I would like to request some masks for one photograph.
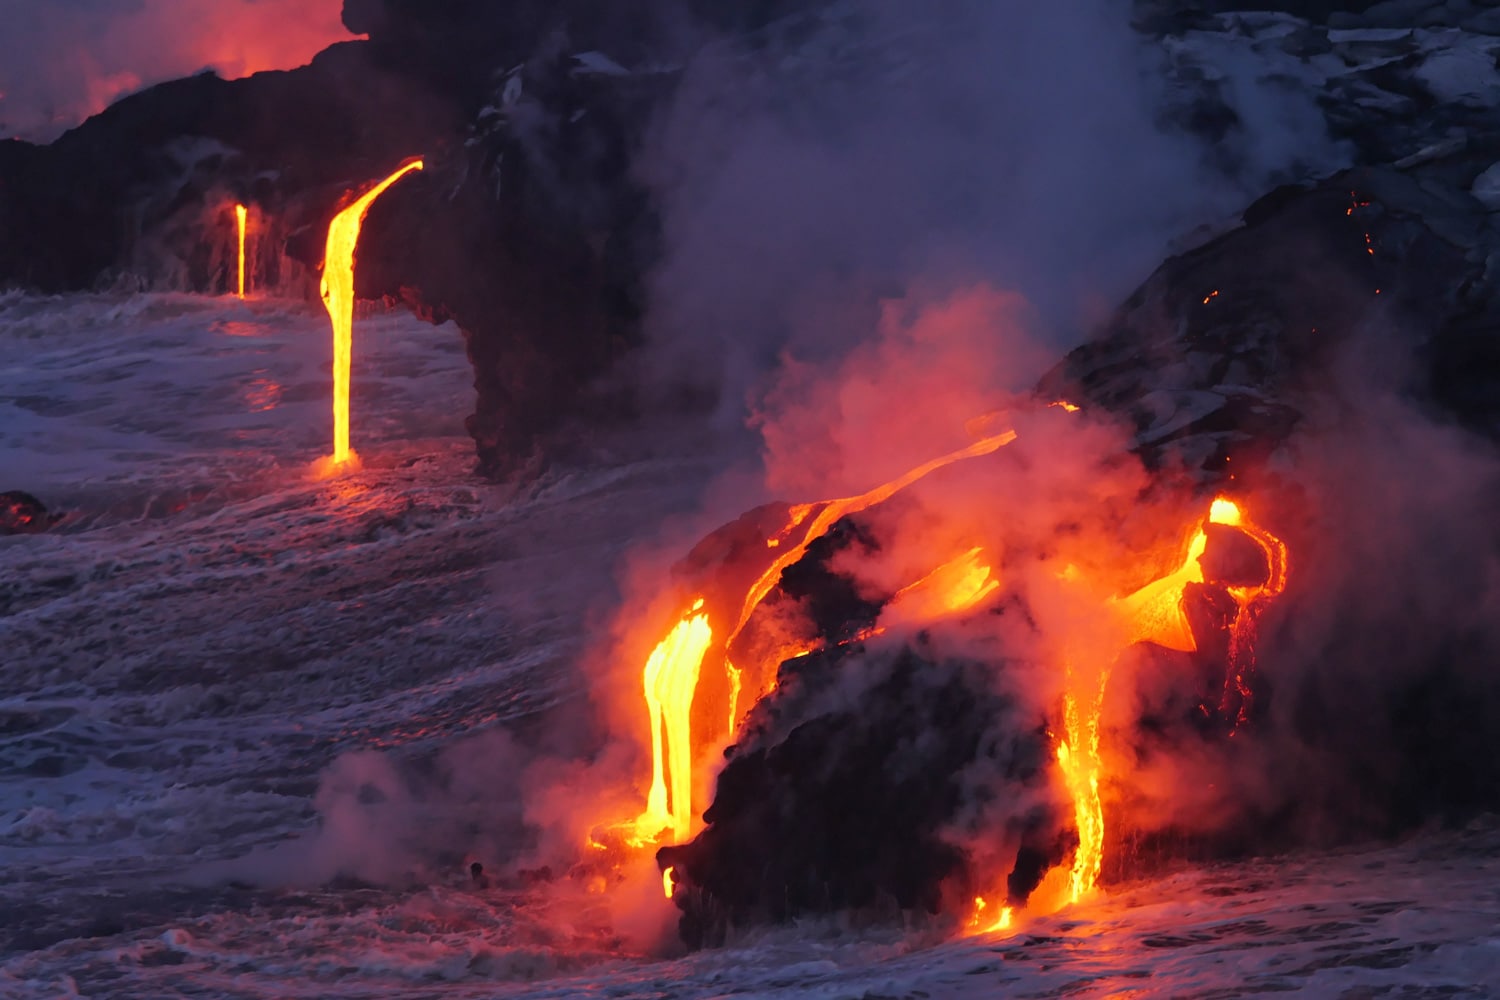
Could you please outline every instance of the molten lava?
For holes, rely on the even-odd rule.
[[[349,436],[350,379],[352,359],[352,330],[354,295],[354,256],[362,225],[372,203],[392,185],[408,173],[423,169],[422,160],[415,160],[404,165],[372,188],[336,216],[329,225],[320,293],[331,320],[334,345],[333,379],[334,447],[331,461],[335,468],[344,466],[354,459]]]
[[[690,710],[704,656],[712,641],[712,631],[700,597],[690,611],[652,652],[644,670],[644,685],[651,730],[653,771],[646,809],[636,821],[634,842],[641,844],[653,841],[669,829],[676,843],[687,839],[691,826],[692,748],[690,738]]]
[[[958,461],[990,454],[1014,441],[1017,435],[1012,429],[986,437],[963,449],[930,461],[862,495],[793,508],[793,519],[788,532],[801,526],[813,510],[817,511],[799,544],[787,545],[785,536],[777,540],[778,555],[771,565],[754,583],[747,594],[729,641],[738,634],[759,604],[774,587],[785,569],[802,557],[808,546],[823,535],[840,519],[880,503],[935,471]]]
[[[980,561],[984,550],[976,547],[937,568],[921,579],[897,592],[881,616],[882,623],[888,626],[923,623],[961,612],[973,607],[1000,588],[1000,581],[992,576],[991,567]]]
[[[988,907],[985,897],[975,897],[974,902],[974,907],[970,922],[970,930],[975,933],[991,933],[1011,929],[1013,922],[1014,909],[1010,906],[1003,906],[992,920],[985,917],[985,912]]]
[[[1269,572],[1263,583],[1247,586],[1214,582],[1230,594],[1238,610],[1230,626],[1230,661],[1225,683],[1223,716],[1242,723],[1249,704],[1255,618],[1286,585],[1287,553],[1279,539],[1251,523],[1234,501],[1221,497],[1214,500],[1203,523],[1187,538],[1184,556],[1176,569],[1128,594],[1105,598],[1095,590],[1085,606],[1106,619],[1108,640],[1098,650],[1064,646],[1059,660],[1065,679],[1056,759],[1073,806],[1078,845],[1068,869],[1057,869],[1032,904],[1056,908],[1085,899],[1095,888],[1103,867],[1106,825],[1104,793],[1108,777],[1101,743],[1106,692],[1114,664],[1127,646],[1145,641],[1188,653],[1198,648],[1183,606],[1189,584],[1206,584],[1202,558],[1208,550],[1211,524],[1234,528],[1259,546]],[[713,648],[727,679],[728,732],[737,730],[746,666],[753,671],[762,664],[730,664],[727,651],[786,570],[841,519],[882,502],[936,470],[962,460],[993,453],[1017,438],[1007,429],[923,465],[862,495],[790,507],[786,523],[765,544],[766,568],[750,582],[718,646],[709,618],[725,613],[698,596],[651,653],[642,674],[652,745],[652,777],[645,810],[633,823],[624,824],[626,843],[639,847],[669,837],[678,844],[690,838],[697,815],[692,805],[694,758],[703,748],[693,746],[690,716],[705,659]],[[1002,586],[983,550],[976,547],[958,555],[900,591],[887,603],[881,624],[931,621],[975,607]],[[989,911],[984,897],[975,897],[970,927],[991,932],[1012,927],[1012,907]],[[813,650],[804,639],[790,638],[755,657],[776,656],[778,663]],[[1088,581],[1071,565],[1058,577],[1083,595]],[[675,894],[674,869],[663,874],[663,890],[669,899]],[[876,626],[857,639],[885,631]]]
[[[237,264],[237,296],[242,300],[246,297],[246,241],[248,214],[247,206],[238,203],[235,207],[237,226],[237,241],[238,245]]]
[[[1100,746],[1100,728],[1104,698],[1110,671],[1106,666],[1084,691],[1071,662],[1065,666],[1068,678],[1064,700],[1064,739],[1058,744],[1057,757],[1075,807],[1075,821],[1079,838],[1068,885],[1068,902],[1078,902],[1094,888],[1102,869],[1105,822],[1100,788],[1104,769]],[[1230,626],[1231,651],[1221,710],[1228,714],[1233,696],[1239,696],[1234,725],[1243,724],[1250,701],[1248,675],[1253,669],[1253,625],[1265,602],[1284,591],[1287,571],[1286,547],[1279,539],[1247,521],[1237,503],[1221,496],[1212,502],[1207,523],[1237,528],[1262,548],[1271,576],[1260,586],[1226,588],[1238,607]],[[1124,620],[1127,643],[1150,642],[1180,651],[1192,652],[1198,648],[1182,606],[1187,584],[1205,582],[1201,560],[1208,547],[1208,532],[1201,527],[1190,539],[1185,558],[1177,570],[1109,604]]]
[[[1074,804],[1076,826],[1079,840],[1069,878],[1067,902],[1078,903],[1096,886],[1103,865],[1104,816],[1100,785],[1103,769],[1100,747],[1100,721],[1109,671],[1102,671],[1086,705],[1080,707],[1081,696],[1073,690],[1073,670],[1069,668],[1069,689],[1065,695],[1064,716],[1065,740],[1058,744],[1057,757]]]
[[[652,778],[646,809],[631,825],[628,842],[638,847],[658,840],[670,830],[673,842],[680,843],[689,838],[695,813],[691,803],[693,755],[690,715],[703,661],[714,637],[700,596],[649,656],[643,675],[652,744]],[[766,547],[774,556],[770,565],[750,586],[723,647],[726,651],[761,602],[775,586],[783,571],[802,557],[808,546],[826,533],[840,519],[878,504],[933,472],[955,462],[992,453],[1016,439],[1015,431],[1006,430],[919,466],[900,477],[857,496],[791,507],[788,523]],[[977,550],[961,558],[955,592],[944,598],[962,605],[975,603],[998,587],[998,582],[989,580],[990,568],[977,563]],[[730,687],[729,730],[737,728],[741,672],[725,659],[723,663]]]

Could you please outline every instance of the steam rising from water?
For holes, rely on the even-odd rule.
[[[666,260],[655,276],[651,331],[660,350],[655,369],[722,389],[725,420],[738,421],[746,391],[759,396],[783,353],[803,363],[835,363],[879,327],[892,299],[910,315],[978,284],[1021,297],[1036,313],[1032,329],[1054,353],[1071,345],[1161,259],[1170,238],[1237,209],[1300,156],[1309,137],[1303,124],[1291,142],[1274,114],[1246,115],[1259,128],[1246,140],[1264,153],[1255,176],[1229,179],[1208,166],[1208,149],[1160,127],[1159,56],[1127,26],[1128,4],[1097,0],[1065,5],[965,0],[936,7],[898,3],[838,6],[806,37],[790,41],[771,36],[753,56],[708,49],[690,65],[680,98],[661,125],[650,174],[665,205]],[[1246,81],[1235,92],[1245,106],[1285,100]],[[988,392],[995,389],[993,360],[973,375]]]

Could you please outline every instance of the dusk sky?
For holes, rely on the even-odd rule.
[[[0,0],[0,126],[0,136],[47,141],[122,96],[152,84],[212,68],[228,79],[267,69],[284,69],[302,65],[328,44],[351,37],[340,21],[342,0]]]

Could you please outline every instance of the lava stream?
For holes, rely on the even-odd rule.
[[[652,742],[652,775],[646,810],[634,821],[629,841],[637,846],[657,840],[669,829],[676,844],[689,837],[694,813],[691,800],[693,754],[690,715],[702,663],[713,636],[701,596],[652,652],[642,673]],[[933,472],[955,462],[992,453],[1016,439],[1014,430],[1005,430],[910,470],[904,475],[857,496],[792,507],[788,526],[775,538],[768,540],[767,551],[775,553],[771,565],[751,584],[723,648],[727,650],[755,610],[775,586],[783,571],[802,557],[809,545],[827,532],[839,519],[878,504]],[[975,591],[974,602],[994,589],[988,583],[989,567],[976,564],[962,580]],[[736,728],[740,673],[727,659],[722,664],[731,685],[730,730]],[[801,529],[800,540],[792,537]]]
[[[988,564],[981,562],[983,549],[975,547],[937,568],[922,578],[897,592],[881,615],[882,624],[888,626],[931,622],[939,618],[964,611],[978,604],[1002,586]]]
[[[1104,816],[1100,787],[1103,765],[1100,749],[1100,725],[1104,696],[1109,674],[1107,670],[1101,674],[1088,702],[1081,704],[1080,695],[1074,691],[1074,675],[1071,666],[1068,670],[1068,690],[1065,696],[1064,715],[1065,740],[1058,744],[1057,757],[1074,803],[1075,820],[1079,840],[1069,878],[1068,902],[1077,903],[1091,891],[1097,882],[1103,864]]]
[[[329,225],[320,291],[332,323],[334,348],[333,379],[334,446],[331,464],[336,468],[349,463],[353,457],[350,447],[349,427],[350,380],[352,357],[352,328],[354,297],[354,256],[363,221],[373,202],[387,189],[409,172],[424,169],[422,160],[414,160],[402,166],[336,215]]]
[[[235,207],[237,226],[238,253],[237,260],[237,282],[238,296],[242,301],[246,296],[246,241],[248,214],[247,206],[238,203]]]
[[[1056,752],[1074,803],[1079,842],[1070,874],[1068,901],[1077,903],[1095,887],[1102,869],[1105,822],[1100,785],[1105,770],[1100,749],[1100,724],[1110,669],[1105,668],[1085,691],[1070,662],[1066,667],[1068,679],[1064,701],[1064,736]],[[1207,550],[1208,532],[1201,527],[1191,538],[1185,558],[1176,571],[1108,604],[1124,618],[1127,643],[1149,642],[1188,653],[1198,648],[1181,604],[1188,584],[1205,582],[1201,559]],[[1254,541],[1265,554],[1271,577],[1261,586],[1227,588],[1238,608],[1231,626],[1231,660],[1226,678],[1225,706],[1234,692],[1242,697],[1234,725],[1242,724],[1250,692],[1245,675],[1254,665],[1243,661],[1250,656],[1251,630],[1261,602],[1283,592],[1287,573],[1286,546],[1273,535],[1248,522],[1237,503],[1220,496],[1211,505],[1207,523],[1238,528]]]
[[[690,709],[704,655],[712,641],[712,631],[700,597],[687,615],[651,653],[644,671],[644,683],[652,740],[653,778],[645,811],[636,819],[634,843],[648,843],[669,829],[677,843],[686,840],[691,826],[692,750],[690,740]]]

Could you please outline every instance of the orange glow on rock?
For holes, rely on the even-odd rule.
[[[246,298],[246,242],[248,215],[247,206],[238,203],[235,208],[237,227],[237,242],[238,246],[237,261],[237,296],[242,300]]]
[[[675,889],[672,877],[675,870],[675,866],[669,866],[662,872],[663,887],[665,898],[669,900],[673,898]]]
[[[32,3],[25,11],[34,38],[68,40],[49,47],[44,61],[9,59],[0,69],[0,91],[8,92],[4,134],[45,142],[132,92],[163,81],[187,77],[212,69],[221,79],[234,80],[269,70],[288,70],[308,64],[323,48],[355,38],[341,21],[341,0],[139,0],[129,3],[101,4],[85,9],[80,3]],[[6,23],[7,31],[16,31],[16,16]]]
[[[350,447],[349,420],[354,292],[354,257],[362,224],[373,202],[391,186],[408,173],[423,169],[424,163],[419,159],[407,163],[380,182],[335,216],[329,226],[320,292],[331,320],[334,346],[333,381],[334,446],[330,464],[335,468],[344,467],[356,459]]]

